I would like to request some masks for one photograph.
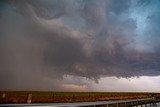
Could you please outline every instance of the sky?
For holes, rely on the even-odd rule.
[[[23,90],[46,91],[93,91],[116,92],[160,92],[160,13],[160,0],[1,0],[0,3],[0,90]]]

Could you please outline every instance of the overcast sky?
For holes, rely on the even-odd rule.
[[[160,12],[160,0],[1,0],[0,3],[0,90],[34,90],[57,91],[137,91],[143,92],[141,91],[160,92]]]

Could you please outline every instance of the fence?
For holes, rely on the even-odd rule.
[[[138,99],[134,99],[122,100],[106,101],[89,102],[84,102],[68,103],[45,103],[47,104],[43,103],[44,104],[38,103],[31,103],[31,99],[32,95],[30,95],[28,96],[28,100],[29,100],[27,104],[2,104],[0,105],[1,107],[10,106],[14,107],[15,106],[33,106],[31,107],[36,106],[45,106],[60,107],[77,107],[92,106],[94,107],[102,105],[108,107],[111,105],[113,105],[113,104],[117,106],[115,107],[118,107],[123,104],[123,107],[127,107],[128,105],[133,106],[143,105],[147,106],[147,104],[154,105],[155,105],[155,99],[154,97],[150,98]]]

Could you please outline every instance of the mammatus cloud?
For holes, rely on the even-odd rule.
[[[0,84],[3,89],[39,89],[43,83],[47,88],[43,88],[43,90],[55,87],[54,90],[70,86],[75,88],[79,87],[71,84],[61,86],[56,84],[57,79],[64,78],[65,75],[69,75],[88,78],[97,81],[99,78],[109,76],[123,77],[142,76],[155,76],[160,75],[160,64],[159,57],[160,53],[159,48],[160,44],[159,43],[159,30],[160,26],[159,22],[160,14],[159,8],[160,2],[157,0],[151,1],[135,0],[134,2],[130,0],[87,0],[33,0],[5,0],[0,3],[0,59]],[[139,13],[146,9],[150,10],[142,13]],[[84,81],[82,83],[86,84]]]

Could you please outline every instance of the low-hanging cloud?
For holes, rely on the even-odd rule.
[[[134,1],[128,0],[86,0],[33,0],[2,0],[0,4],[0,79],[1,89],[13,89],[11,88],[20,89],[29,89],[25,87],[31,87],[31,89],[38,89],[41,85],[36,84],[39,82],[50,88],[57,87],[56,89],[60,89],[60,85],[56,85],[56,80],[62,78],[66,75],[70,75],[84,77],[96,80],[102,77],[111,76],[121,77],[144,76],[155,76],[160,75],[160,64],[159,57],[160,53],[159,48],[160,44],[159,43],[159,19],[160,15],[158,9],[159,1],[148,2],[139,0]],[[146,8],[147,6],[152,8],[152,5],[156,7],[149,12],[146,18],[146,25],[145,29],[141,29],[138,26],[138,18],[130,13],[134,10]],[[144,33],[137,33],[140,30]],[[55,80],[54,82],[49,80],[51,79]],[[136,16],[140,18],[144,16]],[[49,81],[47,86],[46,81]],[[49,84],[53,84],[52,87]]]

